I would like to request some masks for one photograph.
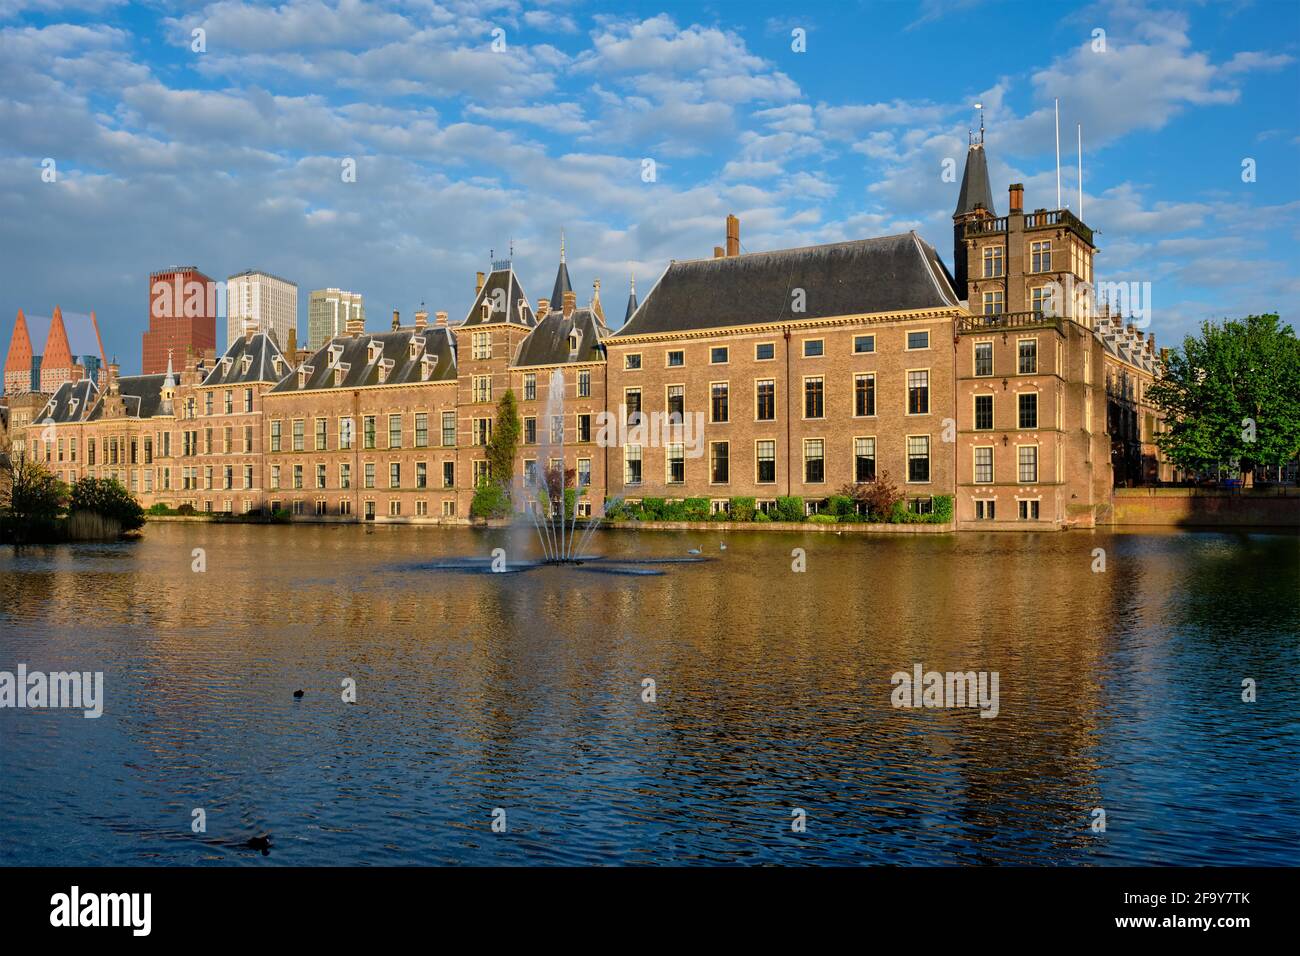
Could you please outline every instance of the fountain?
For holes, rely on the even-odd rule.
[[[576,470],[566,469],[564,453],[564,375],[559,368],[552,373],[548,389],[537,462],[515,481],[513,499],[521,503],[531,520],[543,552],[543,564],[580,564],[589,559],[584,550],[601,521],[593,506],[583,528],[578,527],[580,499],[587,494],[587,489],[576,481]],[[579,343],[582,337],[575,330],[575,338]],[[568,477],[572,474],[575,480],[571,483]]]

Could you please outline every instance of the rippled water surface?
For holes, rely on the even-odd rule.
[[[488,559],[495,546],[522,560],[525,539],[466,528],[150,524],[139,542],[0,552],[0,669],[104,671],[107,702],[100,720],[71,711],[0,710],[0,862],[31,864],[745,863],[1300,864],[1300,547],[1295,537],[1225,533],[884,536],[598,532],[591,547],[609,561],[504,574],[457,570],[460,558]],[[890,676],[919,662],[927,669],[998,671],[1001,712],[893,709]],[[239,845],[264,832],[273,840],[269,857]],[[635,563],[648,558],[684,558],[696,547],[707,561]],[[1258,701],[1241,702],[1242,678],[1257,680]],[[791,832],[792,807],[807,811],[807,832]],[[207,833],[191,833],[192,809],[206,810]],[[791,572],[794,547],[807,549],[807,572]],[[507,833],[491,832],[493,809],[506,809]],[[357,703],[342,702],[342,679],[356,680]],[[205,548],[207,572],[192,572],[193,548]],[[1094,808],[1105,808],[1106,832],[1091,832]],[[1106,572],[1093,574],[1093,548],[1105,549]],[[642,701],[642,679],[656,681],[656,702]]]

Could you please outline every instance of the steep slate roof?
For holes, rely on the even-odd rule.
[[[298,369],[294,369],[269,391],[279,394],[316,389],[348,389],[385,384],[403,384],[430,381],[450,381],[456,379],[456,359],[455,340],[449,327],[434,326],[417,333],[410,330],[337,337],[314,353],[304,366],[313,369],[300,389]],[[435,359],[429,379],[422,376],[423,356],[426,352]],[[414,360],[410,354],[411,341],[418,337],[425,338],[425,345]],[[379,363],[388,359],[393,363],[384,381],[380,382]],[[335,363],[349,366],[340,382],[336,385]],[[383,349],[370,359],[371,342]]]
[[[990,184],[986,155],[982,144],[976,143],[969,147],[957,205],[953,216],[973,212],[977,204],[982,204],[991,216],[996,216]]]
[[[232,386],[258,382],[279,381],[283,376],[283,371],[289,364],[272,336],[260,331],[249,340],[243,335],[239,336],[216,363],[200,385],[205,386]],[[273,359],[278,355],[284,360],[279,376],[275,372]],[[245,356],[251,357],[252,361],[247,372],[243,371]]]
[[[610,332],[598,320],[590,308],[576,309],[568,318],[559,311],[548,313],[522,343],[514,362],[516,367],[539,366],[604,361],[605,351],[602,341]],[[576,328],[581,336],[577,353],[571,352],[570,334]]]
[[[635,288],[635,280],[633,279],[630,286],[630,290],[624,320],[624,324],[630,321],[638,306]]]
[[[1094,335],[1102,344],[1107,353],[1127,364],[1143,370],[1154,375],[1160,366],[1156,354],[1146,352],[1145,342],[1130,334],[1122,318],[1109,318],[1099,317],[1093,331]]]
[[[534,313],[527,303],[527,297],[511,267],[494,270],[487,278],[462,324],[466,327],[511,322],[531,327],[536,324]],[[505,312],[495,308],[499,299],[498,290],[504,291]],[[482,317],[482,307],[485,301],[493,308],[487,320]],[[520,299],[525,301],[522,316],[517,306]]]
[[[564,293],[573,291],[566,262],[562,256],[558,269],[550,301],[552,309],[562,307]]]
[[[641,305],[615,336],[672,332],[772,322],[956,306],[958,302],[949,273],[933,248],[911,232],[899,235],[786,250],[672,263]],[[804,289],[806,312],[792,313],[793,291]]]
[[[80,422],[86,418],[99,394],[98,390],[93,380],[88,378],[73,382],[63,382],[38,415],[33,419],[33,423],[39,424],[49,421],[59,424]]]
[[[127,415],[134,418],[150,418],[159,414],[162,405],[161,392],[166,375],[161,373],[152,375],[124,376],[119,378],[119,389],[124,402]],[[101,420],[104,416],[103,411],[105,395],[101,393],[90,415],[86,417],[87,422]]]

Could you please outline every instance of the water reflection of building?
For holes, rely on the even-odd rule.
[[[531,303],[509,259],[478,275],[474,305],[456,324],[419,310],[413,324],[368,333],[358,314],[316,349],[296,350],[260,325],[236,337],[223,357],[191,354],[173,374],[120,377],[112,365],[104,381],[51,378],[38,454],[67,481],[82,474],[113,475],[144,500],[214,511],[285,510],[296,516],[335,520],[462,521],[488,468],[487,448],[501,395],[510,388],[518,399],[523,434],[514,469],[560,466],[585,490],[580,507],[599,513],[607,497],[704,498],[716,512],[743,496],[770,507],[779,495],[799,495],[811,512],[843,488],[889,473],[915,511],[930,510],[937,495],[953,496],[958,527],[1042,529],[1092,525],[1113,485],[1168,477],[1152,443],[1158,420],[1146,397],[1158,365],[1154,341],[1094,299],[1094,231],[1066,209],[1025,211],[1022,186],[1010,186],[1007,215],[995,211],[983,143],[972,143],[954,217],[954,278],[934,249],[912,234],[765,253],[741,253],[739,220],[728,216],[726,242],[709,258],[674,262],[641,302],[630,296],[625,324],[615,333],[606,324],[598,279],[587,304],[579,305],[563,250],[551,298]],[[625,431],[601,443],[601,414],[626,424],[699,417],[700,435],[670,424],[656,442]],[[564,415],[548,420],[552,388],[562,386]],[[547,456],[562,437],[562,459]]]

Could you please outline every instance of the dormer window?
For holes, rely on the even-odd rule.
[[[577,328],[573,328],[569,335],[570,358],[575,357],[581,345],[582,333]]]
[[[331,366],[337,365],[341,359],[343,353],[343,349],[342,345],[336,344],[330,344],[328,351],[328,361]]]
[[[517,309],[518,319],[521,324],[527,324],[526,316],[527,300],[523,298],[517,299]]]
[[[298,388],[305,388],[307,382],[314,370],[313,366],[304,365],[298,367]]]
[[[272,363],[274,372],[277,377],[282,376],[282,371],[281,367],[282,363],[282,358],[278,353],[272,357]]]
[[[394,361],[391,359],[382,359],[379,363],[378,367],[379,383],[383,383],[387,381],[388,376],[394,366]]]
[[[227,356],[222,359],[223,374],[228,375],[233,367],[233,358]]]
[[[410,358],[413,360],[417,359],[426,346],[426,339],[421,336],[412,336],[409,343],[410,353]]]
[[[421,377],[422,381],[428,381],[432,374],[436,365],[436,360],[431,354],[426,352],[421,359]]]
[[[241,370],[242,374],[247,375],[251,369],[253,359],[249,354],[242,357],[241,366]]]
[[[382,343],[371,339],[368,344],[368,362],[373,363],[383,354],[383,347]]]
[[[74,397],[69,400],[69,414],[75,414],[77,408],[80,400]]]
[[[336,362],[334,366],[334,386],[338,387],[342,385],[350,368],[350,363]]]

